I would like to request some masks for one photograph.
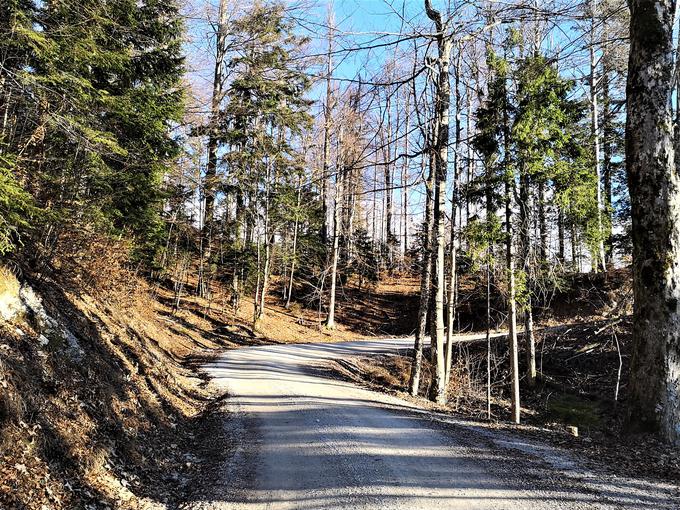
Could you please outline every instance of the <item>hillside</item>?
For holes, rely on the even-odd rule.
[[[79,277],[59,280],[28,275],[4,265],[0,273],[0,335],[1,413],[0,507],[13,509],[72,508],[161,508],[180,499],[194,476],[200,476],[201,443],[211,439],[206,427],[220,427],[208,418],[222,398],[210,390],[198,368],[205,361],[225,349],[264,343],[337,341],[370,337],[384,333],[405,334],[405,322],[393,322],[394,317],[403,318],[413,289],[404,284],[388,283],[374,289],[369,299],[359,301],[350,287],[345,301],[339,302],[339,328],[333,332],[326,331],[314,311],[296,304],[289,310],[273,295],[257,331],[251,330],[252,304],[244,303],[236,316],[230,307],[220,306],[220,288],[215,286],[213,302],[185,294],[176,310],[173,292],[161,286],[152,286],[120,267],[103,275],[79,266]]]

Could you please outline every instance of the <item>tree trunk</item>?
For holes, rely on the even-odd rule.
[[[240,254],[243,248],[242,229],[244,210],[243,194],[240,190],[236,190],[236,200],[235,223],[233,243],[235,253]],[[232,277],[232,291],[231,302],[234,313],[238,312],[240,305],[241,288],[240,281],[240,274],[243,266],[238,257],[234,265],[234,271]]]
[[[293,288],[295,267],[297,246],[299,223],[299,219],[301,200],[302,180],[302,176],[299,177],[296,204],[296,214],[294,224],[291,264],[285,308],[289,310]]]
[[[339,242],[341,233],[342,211],[343,188],[342,147],[342,126],[338,135],[338,154],[336,168],[336,185],[334,203],[333,242],[331,269],[331,280],[329,304],[328,316],[325,325],[327,329],[332,330],[336,328],[335,319],[336,291],[337,281],[337,272],[340,253],[340,246]]]
[[[459,52],[456,61],[455,83],[454,92],[456,117],[453,162],[453,183],[451,217],[451,240],[449,290],[448,295],[446,344],[445,361],[445,387],[449,385],[452,360],[453,333],[457,300],[457,245],[458,241],[457,222],[459,203],[459,151],[461,139],[461,111],[460,90],[461,56]]]
[[[604,194],[603,197],[603,203],[604,217],[606,218],[605,233],[605,260],[608,267],[613,263],[613,232],[612,227],[613,223],[612,194],[612,167],[614,135],[613,118],[613,114],[611,110],[610,84],[609,53],[606,29],[603,33],[602,80],[602,104],[603,112],[602,116],[603,132],[602,142],[603,148],[603,158],[602,165]]]
[[[532,245],[531,232],[533,209],[529,177],[524,169],[520,178],[520,216],[522,227],[522,262],[524,270],[526,274],[526,285],[527,299],[524,318],[525,322],[525,330],[524,335],[525,347],[527,354],[527,381],[530,386],[534,386],[536,373],[535,362],[535,344],[533,332],[532,301],[532,269],[531,265]]]
[[[538,184],[538,220],[539,226],[540,252],[539,252],[541,264],[546,264],[548,260],[548,233],[547,229],[546,206],[545,189],[546,183],[542,178]]]
[[[565,259],[565,242],[564,219],[564,215],[561,207],[558,207],[558,216],[557,220],[558,224],[558,258],[561,264],[564,265]]]
[[[214,71],[210,121],[208,139],[208,156],[203,186],[205,199],[201,235],[201,253],[197,294],[201,296],[207,296],[209,281],[206,269],[210,264],[212,246],[215,194],[218,159],[220,105],[223,97],[223,69],[226,50],[227,0],[220,0],[219,7],[219,18],[216,37],[216,54]]]
[[[432,290],[434,297],[434,313],[431,340],[434,364],[430,398],[439,404],[444,404],[446,400],[444,347],[445,335],[444,309],[445,289],[445,209],[448,156],[449,124],[450,90],[449,72],[452,41],[445,31],[445,27],[440,12],[432,8],[430,0],[425,0],[426,15],[436,24],[438,53],[435,110],[435,125],[438,131],[436,139],[435,156],[434,211]]]
[[[507,81],[504,90],[503,123],[505,191],[506,264],[508,283],[508,337],[510,353],[511,371],[511,388],[512,414],[514,423],[519,423],[521,410],[520,399],[517,324],[515,256],[512,219],[515,193],[516,189],[515,177],[510,154],[510,121],[508,109]],[[487,366],[488,388],[487,392],[488,404],[488,418],[491,418],[490,401],[490,367]],[[487,365],[490,364],[490,339],[487,337]],[[490,293],[489,283],[487,283],[487,293]],[[489,309],[490,303],[486,303]]]
[[[386,141],[384,153],[386,155],[384,166],[385,202],[385,238],[387,253],[387,267],[392,272],[393,266],[393,209],[392,172],[392,149],[391,102],[389,92],[386,101],[387,126]]]
[[[333,23],[332,16],[329,9],[328,22],[328,42],[326,67],[326,97],[324,107],[323,153],[322,172],[322,184],[323,188],[322,199],[322,230],[321,234],[323,246],[326,246],[328,241],[328,190],[330,179],[330,159],[331,155],[330,140],[330,135],[333,105],[332,80],[333,65],[332,61],[333,39]]]
[[[405,122],[404,145],[404,153],[405,155],[402,168],[402,218],[403,250],[402,265],[404,265],[404,260],[408,251],[408,240],[409,236],[408,221],[408,193],[409,189],[408,182],[409,177],[408,173],[409,167],[409,159],[408,155],[409,147],[410,115],[410,104],[411,94],[409,90],[407,94],[405,106]]]
[[[629,0],[631,11],[629,70],[627,88],[626,162],[631,201],[633,228],[633,283],[634,295],[633,348],[629,392],[631,425],[649,429],[658,429],[663,437],[671,442],[680,443],[680,181],[674,152],[672,114],[671,110],[673,71],[673,33],[675,0]]]
[[[415,336],[414,348],[409,386],[411,395],[417,397],[419,388],[422,369],[423,347],[427,324],[428,312],[430,302],[432,259],[431,255],[434,212],[433,207],[434,167],[434,159],[429,138],[425,142],[429,171],[425,187],[425,208],[423,249],[422,260],[420,294],[418,320]],[[427,157],[423,154],[423,168]]]
[[[600,141],[599,122],[598,99],[598,81],[596,76],[597,62],[595,47],[595,35],[597,4],[597,0],[590,0],[591,10],[591,36],[592,38],[590,46],[590,84],[591,106],[591,129],[593,140],[594,159],[596,178],[597,225],[598,233],[598,251],[595,255],[596,262],[593,266],[596,271],[601,267],[606,273],[606,259],[604,245],[603,213],[602,194],[602,180],[600,158]]]
[[[491,420],[492,415],[491,408],[491,348],[492,350],[491,341],[491,265],[490,261],[491,257],[490,245],[488,243],[486,253],[486,309],[486,392],[487,414],[487,420]]]
[[[570,233],[571,261],[572,267],[574,272],[580,272],[580,268],[581,264],[578,254],[578,239],[575,225],[574,221],[570,221]]]

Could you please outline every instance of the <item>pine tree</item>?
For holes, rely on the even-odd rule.
[[[286,202],[297,195],[296,185],[299,181],[299,153],[293,142],[311,122],[308,112],[309,102],[304,96],[310,84],[300,65],[295,63],[293,50],[306,42],[293,34],[291,24],[286,20],[283,5],[278,3],[256,6],[236,23],[235,29],[243,38],[243,50],[228,63],[236,73],[227,93],[229,102],[225,114],[228,123],[226,135],[227,144],[232,148],[226,156],[227,164],[241,201],[248,204],[251,213],[244,221],[254,240],[254,246],[245,246],[255,263],[254,288],[255,300],[254,323],[264,316],[271,269],[273,244],[276,234],[286,222]],[[237,274],[241,268],[233,268]]]

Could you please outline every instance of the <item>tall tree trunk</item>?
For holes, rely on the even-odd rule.
[[[327,329],[332,330],[336,328],[335,319],[336,294],[337,280],[337,272],[340,253],[340,241],[342,217],[343,185],[343,176],[344,172],[342,159],[343,141],[343,134],[341,126],[338,136],[338,141],[336,171],[336,182],[334,203],[333,242],[331,268],[331,281],[328,313],[325,325]]]
[[[332,86],[333,60],[332,58],[333,46],[333,21],[332,14],[329,7],[328,22],[326,69],[326,95],[324,108],[323,149],[322,174],[322,184],[323,188],[322,199],[322,230],[321,234],[323,246],[326,246],[328,239],[328,202],[329,198],[328,189],[330,181],[331,135],[330,133],[331,129],[332,113],[334,105]]]
[[[430,0],[425,0],[426,13],[435,24],[437,32],[436,38],[438,47],[436,96],[435,103],[435,125],[438,131],[435,150],[434,213],[432,288],[434,299],[434,311],[431,340],[433,352],[434,367],[430,398],[440,404],[444,404],[446,400],[444,345],[445,337],[444,304],[445,294],[445,210],[449,131],[450,86],[449,72],[452,43],[450,36],[445,33],[446,29],[439,11],[433,9]]]
[[[410,90],[407,93],[405,108],[405,122],[404,145],[404,153],[405,155],[402,168],[402,235],[403,233],[402,265],[404,265],[404,260],[408,250],[409,227],[408,216],[408,193],[409,189],[408,182],[409,177],[408,173],[410,160],[408,156],[409,147],[410,129],[410,103],[411,95]]]
[[[220,0],[219,7],[219,17],[216,38],[216,48],[211,107],[211,113],[208,137],[208,156],[203,186],[205,199],[201,235],[201,254],[197,295],[204,296],[208,293],[209,278],[206,274],[206,267],[210,266],[212,247],[215,195],[218,162],[219,128],[220,106],[223,98],[224,62],[226,50],[227,10],[227,0]]]
[[[511,372],[511,396],[513,421],[519,424],[521,408],[520,403],[518,338],[517,333],[516,281],[515,268],[515,256],[512,221],[516,187],[515,180],[515,174],[511,160],[510,149],[510,121],[508,107],[507,79],[504,87],[503,128],[505,187],[505,202],[506,264],[508,283],[508,339],[510,352]],[[488,416],[490,420],[490,381],[488,379]],[[490,362],[490,341],[487,337],[487,364]],[[487,366],[487,375],[490,380],[490,368]],[[487,293],[490,293],[489,283],[487,283]],[[491,303],[486,303],[488,308]]]
[[[488,243],[486,251],[486,262],[485,266],[486,280],[486,357],[486,392],[487,414],[487,420],[491,420],[492,415],[491,406],[491,378],[491,352],[492,348],[491,339],[491,256],[490,243]]]
[[[419,308],[410,378],[409,385],[410,393],[413,397],[418,395],[422,370],[423,348],[426,331],[430,301],[432,261],[431,253],[434,212],[433,205],[434,171],[434,157],[431,148],[430,133],[425,142],[426,153],[422,155],[423,171],[427,160],[429,169],[425,187],[425,206],[422,259],[421,278]]]
[[[597,219],[598,239],[598,252],[595,254],[596,262],[593,266],[596,271],[601,267],[606,273],[606,259],[604,245],[604,240],[602,190],[602,180],[600,158],[600,138],[598,97],[597,60],[595,42],[596,21],[597,7],[597,0],[590,0],[591,12],[591,33],[590,56],[590,82],[591,108],[591,129],[593,140],[594,162],[595,166],[596,182]]]
[[[459,51],[456,60],[454,95],[456,116],[454,149],[453,154],[453,184],[451,214],[451,238],[450,261],[449,291],[448,293],[446,347],[445,358],[445,387],[449,385],[452,360],[453,333],[457,300],[457,246],[458,240],[457,225],[459,202],[459,151],[461,139],[461,110],[460,91],[461,55]]]
[[[565,239],[564,218],[564,214],[562,208],[558,206],[558,220],[557,218],[558,226],[558,258],[561,264],[564,264],[565,260]]]
[[[242,236],[244,216],[244,204],[242,191],[238,190],[235,193],[236,197],[235,214],[235,224],[233,242],[234,252],[239,256],[243,248],[243,241]],[[235,314],[240,306],[241,287],[240,282],[243,265],[238,257],[234,265],[234,271],[232,276],[231,303]]]
[[[530,386],[534,385],[536,376],[535,353],[535,342],[533,328],[532,303],[532,262],[531,258],[532,252],[532,241],[531,236],[533,208],[530,179],[525,168],[523,169],[520,178],[520,217],[522,233],[522,262],[526,277],[527,296],[524,314],[525,327],[524,336],[527,359],[527,381]]]
[[[580,259],[578,255],[578,238],[574,221],[572,220],[570,223],[570,236],[571,258],[571,262],[573,271],[580,272],[581,264]]]
[[[302,179],[302,175],[300,175],[298,183],[296,202],[296,214],[294,224],[291,264],[285,308],[289,309],[293,290],[294,276],[296,263],[299,220],[301,201]]]
[[[631,200],[633,228],[633,285],[634,293],[633,348],[630,379],[630,418],[632,423],[647,428],[658,428],[664,438],[676,444],[680,442],[680,181],[673,143],[673,122],[671,109],[673,72],[673,29],[676,6],[675,0],[629,0],[631,11],[629,69],[627,88],[626,161]]]
[[[538,213],[539,235],[539,246],[540,264],[546,264],[548,260],[548,236],[546,210],[546,203],[545,190],[546,184],[542,178],[538,183]]]
[[[609,46],[607,40],[607,31],[603,29],[603,41],[602,46],[603,50],[602,61],[602,106],[603,110],[602,119],[602,133],[603,157],[602,166],[604,195],[603,196],[603,209],[605,221],[605,260],[608,267],[613,263],[613,237],[612,178],[612,167],[614,136],[613,115],[611,108],[611,101],[609,58]],[[606,22],[604,26],[606,29]]]
[[[387,127],[386,132],[386,141],[384,153],[386,155],[384,167],[385,201],[385,239],[387,251],[387,266],[391,272],[393,268],[393,218],[393,204],[392,175],[392,144],[393,146],[392,135],[391,101],[388,89],[388,95],[386,101]]]

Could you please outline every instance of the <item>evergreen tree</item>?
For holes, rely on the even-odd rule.
[[[230,182],[234,183],[241,210],[247,205],[248,215],[236,214],[244,219],[248,239],[253,245],[243,247],[255,261],[256,271],[254,275],[255,303],[254,317],[256,321],[264,315],[264,306],[270,274],[274,237],[286,223],[288,206],[295,200],[301,157],[294,143],[310,123],[308,108],[310,103],[304,96],[309,86],[309,81],[294,54],[306,42],[293,34],[290,22],[286,19],[283,5],[279,3],[261,5],[256,4],[249,13],[236,22],[235,30],[243,39],[242,49],[229,63],[235,75],[227,93],[229,103],[225,112],[227,127],[225,138],[230,150],[226,156]],[[235,273],[241,272],[242,268],[234,268]],[[241,246],[241,239],[234,239]]]
[[[62,226],[72,224],[88,225],[105,234],[128,233],[136,239],[136,252],[149,262],[160,243],[162,228],[160,221],[162,176],[178,152],[179,143],[171,137],[171,129],[182,115],[182,93],[179,84],[183,70],[181,51],[182,26],[175,2],[119,0],[111,2],[60,0],[38,3],[16,1],[2,7],[1,31],[11,36],[3,39],[3,64],[0,82],[3,116],[1,135],[3,183],[20,182],[22,188],[30,193],[38,208],[49,212],[49,230],[58,236]],[[15,193],[12,203],[25,210],[28,196],[20,197]]]

